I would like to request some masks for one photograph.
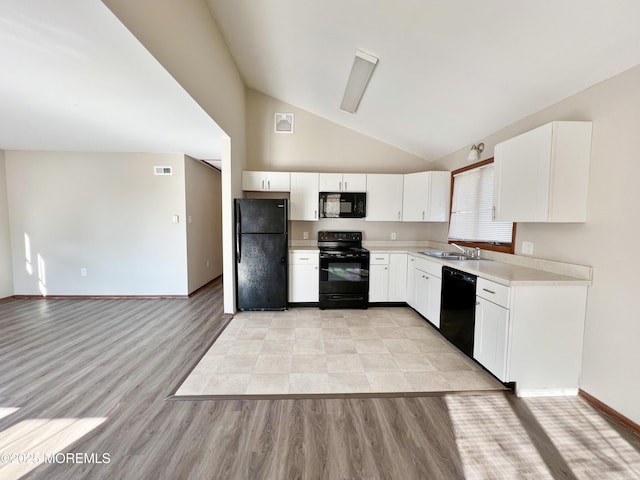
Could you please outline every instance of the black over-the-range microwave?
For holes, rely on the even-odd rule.
[[[320,218],[364,218],[366,215],[366,193],[340,192],[319,192],[319,204]]]

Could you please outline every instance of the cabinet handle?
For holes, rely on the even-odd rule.
[[[384,258],[382,257],[376,257],[375,260],[384,260]]]
[[[496,206],[492,206],[492,220],[495,220],[496,218]]]
[[[269,179],[267,183],[268,185],[267,189],[270,190],[270,181]]]
[[[339,186],[338,190],[341,191],[342,191],[342,181],[339,181]]]
[[[486,292],[491,294],[495,294],[496,292],[485,288],[481,289]]]
[[[425,211],[422,211],[422,220],[426,219],[425,218]]]
[[[383,268],[386,270],[389,268],[385,267]]]
[[[348,187],[347,182],[346,180],[344,183],[344,190],[347,191],[348,191]]]
[[[300,257],[300,260],[309,260],[309,258],[307,257]]]
[[[261,184],[262,186],[261,187],[263,191],[265,187],[264,183],[264,180],[262,180]]]
[[[317,216],[317,210],[314,210],[314,219],[315,219],[319,218]]]
[[[480,302],[478,301],[476,301],[475,305],[478,306],[480,305]]]
[[[398,215],[398,220],[402,219],[401,218],[401,213],[399,210]]]

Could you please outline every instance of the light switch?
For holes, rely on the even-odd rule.
[[[533,253],[534,244],[531,242],[523,241],[522,244],[522,253],[526,255],[532,255]]]
[[[177,215],[173,215],[173,223],[175,224],[179,223],[179,216]]]

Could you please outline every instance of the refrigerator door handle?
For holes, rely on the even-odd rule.
[[[241,213],[240,206],[237,202],[235,206],[236,222],[236,262],[239,263],[241,262],[241,218],[240,220]]]

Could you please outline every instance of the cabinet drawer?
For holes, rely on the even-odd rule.
[[[431,261],[421,257],[415,257],[415,267],[434,276],[438,278],[442,278],[442,264],[440,263]]]
[[[373,265],[385,265],[389,263],[389,254],[387,253],[371,253],[370,256],[370,264]]]
[[[509,309],[509,300],[510,288],[506,286],[484,279],[479,277],[477,280],[476,289],[476,295]]]
[[[308,252],[289,252],[289,264],[294,265],[319,265],[319,253],[316,251],[310,251]]]

